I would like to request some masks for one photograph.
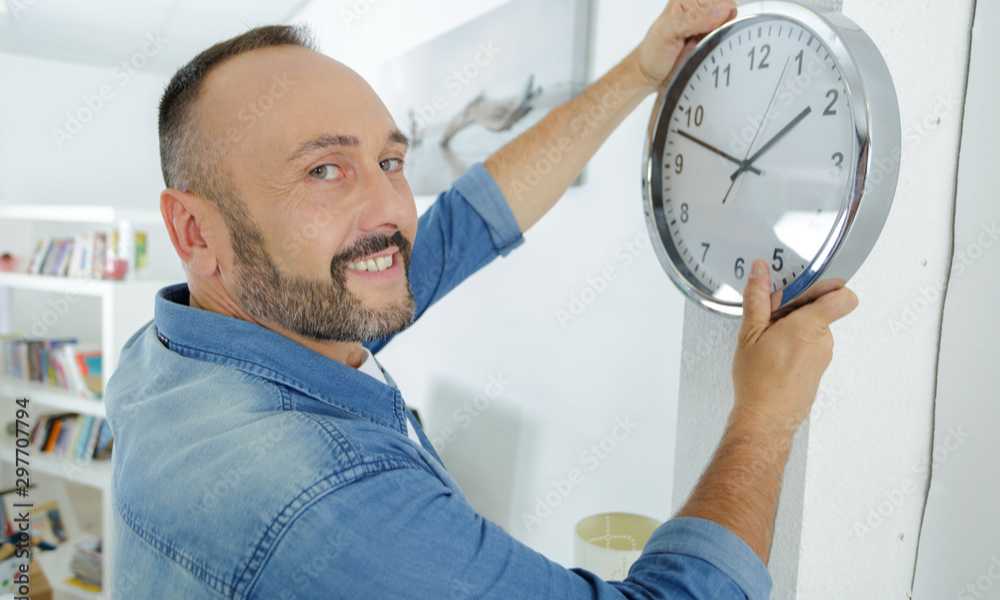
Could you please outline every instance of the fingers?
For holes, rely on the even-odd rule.
[[[849,288],[841,288],[835,291],[827,293],[811,303],[797,310],[790,315],[789,319],[807,319],[822,327],[826,327],[854,311],[859,304],[858,297]]]
[[[771,305],[769,267],[765,260],[755,260],[752,266],[750,276],[743,295],[743,321],[739,339],[745,342],[753,341],[770,325],[772,310]]]
[[[671,5],[670,28],[675,37],[679,39],[685,39],[692,36],[709,32],[729,20],[736,8],[735,0],[677,0]]]

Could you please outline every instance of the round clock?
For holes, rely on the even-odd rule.
[[[670,82],[659,95],[650,122],[643,165],[643,189],[646,220],[657,257],[669,276],[690,299],[711,310],[734,316],[742,315],[742,295],[753,259],[762,258],[771,262],[772,307],[780,314],[843,284],[856,272],[873,247],[889,213],[898,180],[901,134],[898,100],[888,67],[874,43],[857,25],[838,13],[820,13],[791,2],[766,0],[739,6],[737,17],[704,38],[675,70]]]

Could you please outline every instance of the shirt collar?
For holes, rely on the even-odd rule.
[[[155,299],[154,320],[158,338],[171,350],[183,355],[231,366],[260,377],[285,385],[326,404],[406,434],[404,404],[398,389],[378,381],[366,374],[314,351],[278,333],[257,324],[189,306],[190,292],[186,282],[165,287],[158,291]]]

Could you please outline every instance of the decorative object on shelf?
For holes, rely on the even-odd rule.
[[[579,521],[574,530],[574,561],[576,566],[594,573],[606,580],[624,580],[632,564],[639,558],[646,543],[656,529],[661,523],[653,518],[635,514],[619,512],[594,514]]]
[[[17,259],[11,252],[3,252],[0,256],[0,272],[15,272],[17,268]]]

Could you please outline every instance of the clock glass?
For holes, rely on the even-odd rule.
[[[653,144],[658,150],[650,167],[650,185],[659,187],[651,206],[660,238],[676,269],[699,293],[719,305],[741,308],[743,292],[754,259],[763,258],[770,262],[772,292],[794,291],[797,282],[827,250],[845,216],[860,158],[850,92],[843,73],[827,41],[796,20],[776,15],[764,15],[732,23],[705,41],[676,75],[660,113]]]

